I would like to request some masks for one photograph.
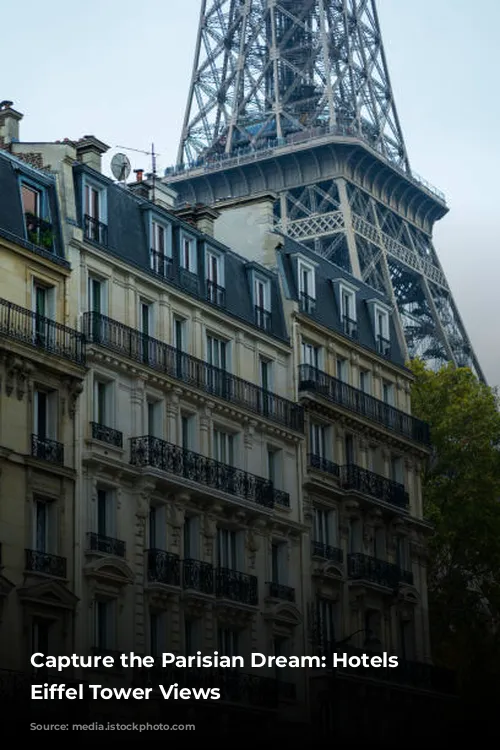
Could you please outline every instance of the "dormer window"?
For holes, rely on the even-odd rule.
[[[24,181],[21,184],[21,191],[23,210],[25,219],[26,235],[29,242],[50,252],[54,251],[54,238],[52,224],[46,220],[47,209],[45,192],[40,188]]]
[[[256,275],[254,278],[254,299],[255,319],[257,326],[267,331],[271,328],[270,294],[270,285],[269,280]]]
[[[107,226],[106,203],[106,193],[103,187],[85,177],[84,181],[83,198],[83,210],[84,238],[101,245],[107,246]]]
[[[164,223],[154,219],[151,222],[151,242],[150,246],[151,268],[153,272],[164,278],[170,278],[172,274],[171,241],[171,227],[168,223]]]
[[[343,333],[351,338],[358,339],[357,306],[357,293],[358,289],[346,279],[338,279],[333,282],[335,294],[340,316],[340,322]]]
[[[371,315],[377,352],[384,357],[390,357],[391,353],[390,328],[390,308],[382,302],[378,300],[372,300],[369,304]]]
[[[191,273],[195,274],[197,273],[196,252],[196,244],[194,238],[186,234],[181,234],[181,243],[180,264],[181,268]]]
[[[315,267],[299,258],[297,264],[298,274],[299,306],[302,313],[313,314],[315,310],[316,302],[315,273]]]
[[[221,307],[225,306],[225,292],[223,255],[212,249],[207,249],[205,255],[206,293],[207,300],[212,303]]]

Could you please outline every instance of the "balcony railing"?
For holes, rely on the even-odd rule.
[[[40,315],[4,299],[0,299],[0,335],[20,342],[81,365],[85,365],[85,340],[83,334],[61,324],[49,318]]]
[[[155,549],[149,549],[147,552],[147,576],[149,581],[174,586],[180,586],[180,560],[178,555],[161,550]]]
[[[241,498],[267,508],[273,508],[275,501],[275,493],[272,483],[268,480],[167,442],[161,439],[150,436],[131,438],[131,453],[130,464],[136,466],[148,466],[197,483]]]
[[[258,604],[258,580],[255,576],[249,575],[233,570],[226,568],[217,568],[215,572],[215,577],[216,585],[215,589],[217,597],[227,599],[241,603],[254,606]]]
[[[455,674],[449,670],[426,663],[409,660],[399,657],[397,667],[381,667],[377,668],[369,667],[363,667],[362,663],[357,667],[339,665],[336,670],[341,673],[346,672],[359,677],[365,676],[370,678],[398,684],[419,689],[430,690],[441,693],[452,695],[456,690]],[[317,655],[325,656],[328,667],[332,668],[334,654],[340,652],[348,657],[360,657],[364,654],[371,656],[379,656],[379,653],[347,645],[340,647],[332,641],[325,640],[315,645],[314,649]]]
[[[406,583],[412,586],[413,580],[413,574],[409,571],[402,570],[399,566],[362,553],[353,553],[348,555],[348,577],[352,580],[364,580],[393,589],[397,589],[400,583]]]
[[[191,386],[244,408],[255,414],[263,416],[290,429],[303,432],[304,426],[304,416],[302,407],[286,399],[183,352],[176,348],[141,333],[137,330],[126,326],[101,314],[92,312],[84,314],[84,329],[89,341],[138,362],[142,362],[149,367]]]
[[[306,314],[313,315],[316,309],[316,302],[315,298],[303,292],[301,292],[299,296],[299,301],[300,311]]]
[[[325,560],[338,563],[343,563],[343,550],[325,543],[313,540],[311,543],[311,555],[314,557],[318,557]]]
[[[275,504],[283,507],[290,508],[290,495],[286,492],[278,489],[274,489],[274,498]]]
[[[255,311],[255,322],[257,326],[265,331],[270,331],[271,329],[272,317],[271,312],[262,307],[256,305],[254,309]]]
[[[107,225],[88,215],[84,215],[84,238],[100,245],[107,246],[108,242],[108,229]]]
[[[308,464],[309,468],[315,469],[322,472],[330,474],[335,477],[340,477],[340,467],[335,463],[316,454],[309,453],[308,456]]]
[[[268,590],[268,594],[270,598],[278,599],[294,603],[295,601],[295,589],[291,587],[281,584],[274,582],[267,582]]]
[[[152,272],[163,278],[172,279],[173,277],[173,263],[172,259],[161,252],[151,249],[150,252],[150,265]]]
[[[378,353],[385,357],[391,357],[391,345],[389,340],[380,335],[377,335],[377,349]]]
[[[59,578],[66,578],[67,563],[66,558],[30,549],[25,549],[25,570]]]
[[[341,480],[342,486],[346,489],[353,490],[373,497],[377,499],[400,508],[405,509],[409,506],[409,495],[406,491],[404,485],[355,465],[346,465],[341,468]]]
[[[124,541],[93,532],[88,532],[87,537],[88,549],[91,551],[100,552],[106,554],[113,555],[121,558],[125,558],[126,549],[126,545]]]
[[[211,564],[193,559],[185,559],[183,562],[183,588],[194,590],[203,594],[214,595],[214,570]]]
[[[64,464],[64,446],[63,444],[51,439],[45,438],[32,434],[31,439],[31,455],[37,459],[61,466]]]
[[[184,268],[179,268],[179,278],[180,286],[187,291],[193,295],[198,296],[199,294],[200,279],[197,274]]]
[[[123,436],[122,432],[95,422],[91,422],[92,435],[92,439],[96,439],[118,448],[123,448]]]
[[[358,338],[358,326],[357,321],[349,317],[344,315],[342,319],[343,328],[343,332],[351,338],[356,339]]]
[[[211,303],[220,307],[226,307],[226,290],[212,281],[207,279],[206,282],[206,299]]]
[[[53,252],[54,248],[54,235],[53,226],[50,222],[46,221],[35,215],[30,213],[25,213],[25,217],[26,229],[28,241],[48,252]]]
[[[385,428],[419,443],[430,445],[429,425],[422,421],[397,409],[392,406],[345,383],[310,365],[299,365],[299,391],[309,391],[315,393],[336,404],[350,411],[381,425]]]

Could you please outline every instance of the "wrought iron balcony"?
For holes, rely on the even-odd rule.
[[[226,307],[226,290],[212,281],[207,279],[206,282],[206,299],[211,303],[217,306],[222,307]]]
[[[149,581],[174,586],[180,586],[180,560],[178,555],[157,549],[149,549],[147,552],[147,576]]]
[[[275,582],[267,582],[268,589],[268,593],[269,597],[286,601],[291,602],[295,602],[295,589]]]
[[[341,482],[343,487],[349,490],[353,490],[366,495],[369,495],[377,499],[402,509],[408,508],[409,504],[409,495],[406,491],[404,485],[352,464],[341,467]]]
[[[50,222],[46,221],[35,215],[27,212],[25,215],[25,220],[27,236],[28,241],[48,252],[53,252],[54,248],[54,235],[53,226]]]
[[[84,315],[84,329],[88,341],[163,373],[186,384],[241,407],[291,429],[304,432],[304,417],[303,408],[297,404],[192,356],[158,340],[145,335],[136,330],[98,313],[90,312]]]
[[[262,307],[256,305],[254,308],[255,312],[255,322],[257,326],[265,331],[270,331],[271,329],[272,319],[271,312]]]
[[[91,422],[92,435],[92,439],[96,439],[118,448],[123,448],[123,437],[122,432],[95,422]]]
[[[343,550],[339,548],[329,545],[323,542],[313,540],[311,543],[311,555],[314,557],[318,557],[325,560],[342,564],[343,562]]]
[[[169,279],[173,279],[173,263],[172,259],[161,252],[151,249],[150,252],[150,265],[152,272],[163,278]]]
[[[85,365],[85,340],[83,334],[61,324],[51,319],[19,306],[5,299],[0,299],[0,337],[6,337],[41,350],[45,352],[71,361],[79,365]]]
[[[290,508],[290,496],[287,492],[277,489],[273,489],[275,504],[283,507]]]
[[[124,559],[126,551],[126,545],[124,541],[93,532],[88,532],[87,537],[88,549],[91,551],[100,552],[106,554],[113,555]]]
[[[84,238],[102,246],[107,246],[108,242],[108,229],[107,225],[88,215],[84,215]]]
[[[399,566],[362,553],[353,553],[348,555],[348,577],[352,580],[364,580],[393,589],[397,589],[400,583],[406,583],[412,586],[413,580],[413,574],[409,571],[402,570]]]
[[[212,565],[208,563],[193,559],[185,559],[182,564],[183,568],[183,589],[191,589],[204,594],[210,595],[214,595],[214,570]]]
[[[199,276],[195,273],[184,268],[179,268],[179,282],[181,287],[193,295],[198,296],[199,294],[200,280]]]
[[[345,383],[310,365],[299,365],[299,391],[315,393],[332,402],[352,412],[381,425],[387,429],[419,443],[430,445],[430,436],[428,424],[356,388]]]
[[[301,312],[306,314],[313,315],[316,309],[316,302],[315,298],[303,292],[301,292],[299,296],[299,304]]]
[[[254,576],[245,574],[231,569],[219,567],[215,572],[215,578],[216,584],[215,591],[217,597],[227,599],[245,604],[254,606],[258,604],[258,579]]]
[[[31,549],[25,549],[25,570],[59,578],[66,578],[67,564],[66,558]]]
[[[377,349],[378,353],[385,357],[391,357],[391,345],[389,340],[380,335],[377,335]]]
[[[308,453],[308,465],[310,469],[315,469],[322,472],[330,474],[335,477],[340,477],[340,467],[335,463],[316,454]]]
[[[64,446],[63,444],[51,439],[45,438],[32,434],[31,439],[31,455],[36,458],[56,465],[62,466],[64,463]]]
[[[148,466],[197,483],[241,498],[267,508],[273,508],[275,501],[275,492],[272,483],[268,480],[167,442],[161,439],[150,436],[131,438],[131,453],[130,464],[136,466]]]
[[[344,334],[354,339],[358,339],[358,326],[357,321],[345,315],[342,318],[342,322],[343,330]]]

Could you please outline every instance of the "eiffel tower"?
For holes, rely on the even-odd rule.
[[[275,228],[351,272],[356,277],[387,294],[398,314],[398,337],[409,359],[419,356],[435,369],[446,362],[470,367],[480,379],[484,379],[432,242],[433,224],[448,212],[444,195],[412,171],[394,101],[374,0],[202,0],[194,66],[176,167],[166,170],[166,181],[179,192],[180,202],[214,204],[221,200],[271,192],[277,196],[274,210]]]

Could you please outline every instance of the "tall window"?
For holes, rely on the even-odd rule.
[[[100,221],[101,212],[100,211],[100,191],[93,186],[86,183],[84,193],[84,213],[88,216],[96,221]]]
[[[181,417],[181,445],[183,449],[188,450],[193,450],[194,442],[194,426],[195,428],[194,416],[190,415],[182,414]]]
[[[366,370],[359,370],[359,388],[363,393],[370,394],[371,390],[370,381],[370,372]]]
[[[219,528],[217,532],[218,552],[218,567],[224,568],[228,568],[232,570],[238,570],[239,566],[239,536],[237,532],[226,529]]]
[[[313,367],[317,369],[321,369],[321,347],[308,342],[302,339],[301,350],[301,363]]]
[[[196,262],[196,247],[194,238],[183,235],[181,242],[181,251],[180,264],[183,269],[191,273],[197,273]]]
[[[286,545],[282,543],[272,543],[271,550],[271,582],[277,584],[286,584],[287,559],[287,552]]]
[[[299,261],[298,266],[299,303],[302,311],[308,313],[314,313],[316,292],[315,287],[315,272],[313,268],[304,264],[303,262]]]
[[[227,342],[211,335],[207,334],[206,342],[207,352],[207,363],[223,370],[225,370],[227,365]]]
[[[31,643],[32,653],[39,653],[50,654],[51,652],[50,644],[51,638],[51,629],[52,621],[44,618],[35,617],[32,621],[31,632]],[[32,668],[35,673],[45,672],[47,668],[41,667],[43,668]]]
[[[56,416],[57,404],[57,393],[53,391],[49,392],[41,389],[34,390],[33,409],[34,422],[33,427],[33,433],[41,440],[57,439],[57,420]]]
[[[316,508],[314,510],[314,541],[318,542],[327,546],[337,546],[337,538],[336,511],[333,509],[329,510]]]
[[[310,427],[310,453],[317,457],[326,458],[326,430],[325,426],[317,423],[311,422]]]
[[[318,629],[320,644],[324,647],[334,643],[336,639],[336,629],[335,625],[336,615],[334,602],[324,598],[317,598],[317,611]]]
[[[213,452],[215,460],[228,465],[233,466],[234,464],[234,436],[231,434],[222,430],[214,428],[213,433]]]
[[[41,213],[41,193],[34,188],[23,183],[21,191],[22,195],[23,212],[30,214],[36,217],[40,217]]]
[[[391,382],[383,381],[382,388],[382,398],[385,403],[392,406],[394,405],[394,386]]]
[[[154,221],[152,223],[152,232],[153,250],[160,255],[165,255],[166,247],[166,234],[164,226]]]
[[[101,488],[98,488],[97,493],[97,533],[99,536],[114,537],[115,531],[115,512],[114,499],[112,491]]]
[[[56,509],[53,505],[53,501],[37,498],[34,503],[33,549],[38,552],[52,554],[55,552],[56,534],[55,523],[57,517],[55,513]]]
[[[237,630],[228,628],[219,628],[218,633],[218,649],[220,654],[222,655],[231,657],[240,655],[238,646],[239,644],[239,634]]]
[[[115,645],[115,601],[103,600],[98,599],[94,603],[94,612],[95,616],[94,629],[94,647],[99,651],[104,651],[113,649]]]
[[[146,434],[153,437],[162,438],[162,402],[149,400],[147,402],[146,421],[147,419],[146,428]]]
[[[343,358],[337,358],[337,379],[347,384],[349,380],[348,363],[347,359]]]
[[[270,327],[271,320],[270,305],[270,291],[269,282],[258,278],[254,279],[254,292],[255,318],[256,324],[261,328],[267,331]]]

